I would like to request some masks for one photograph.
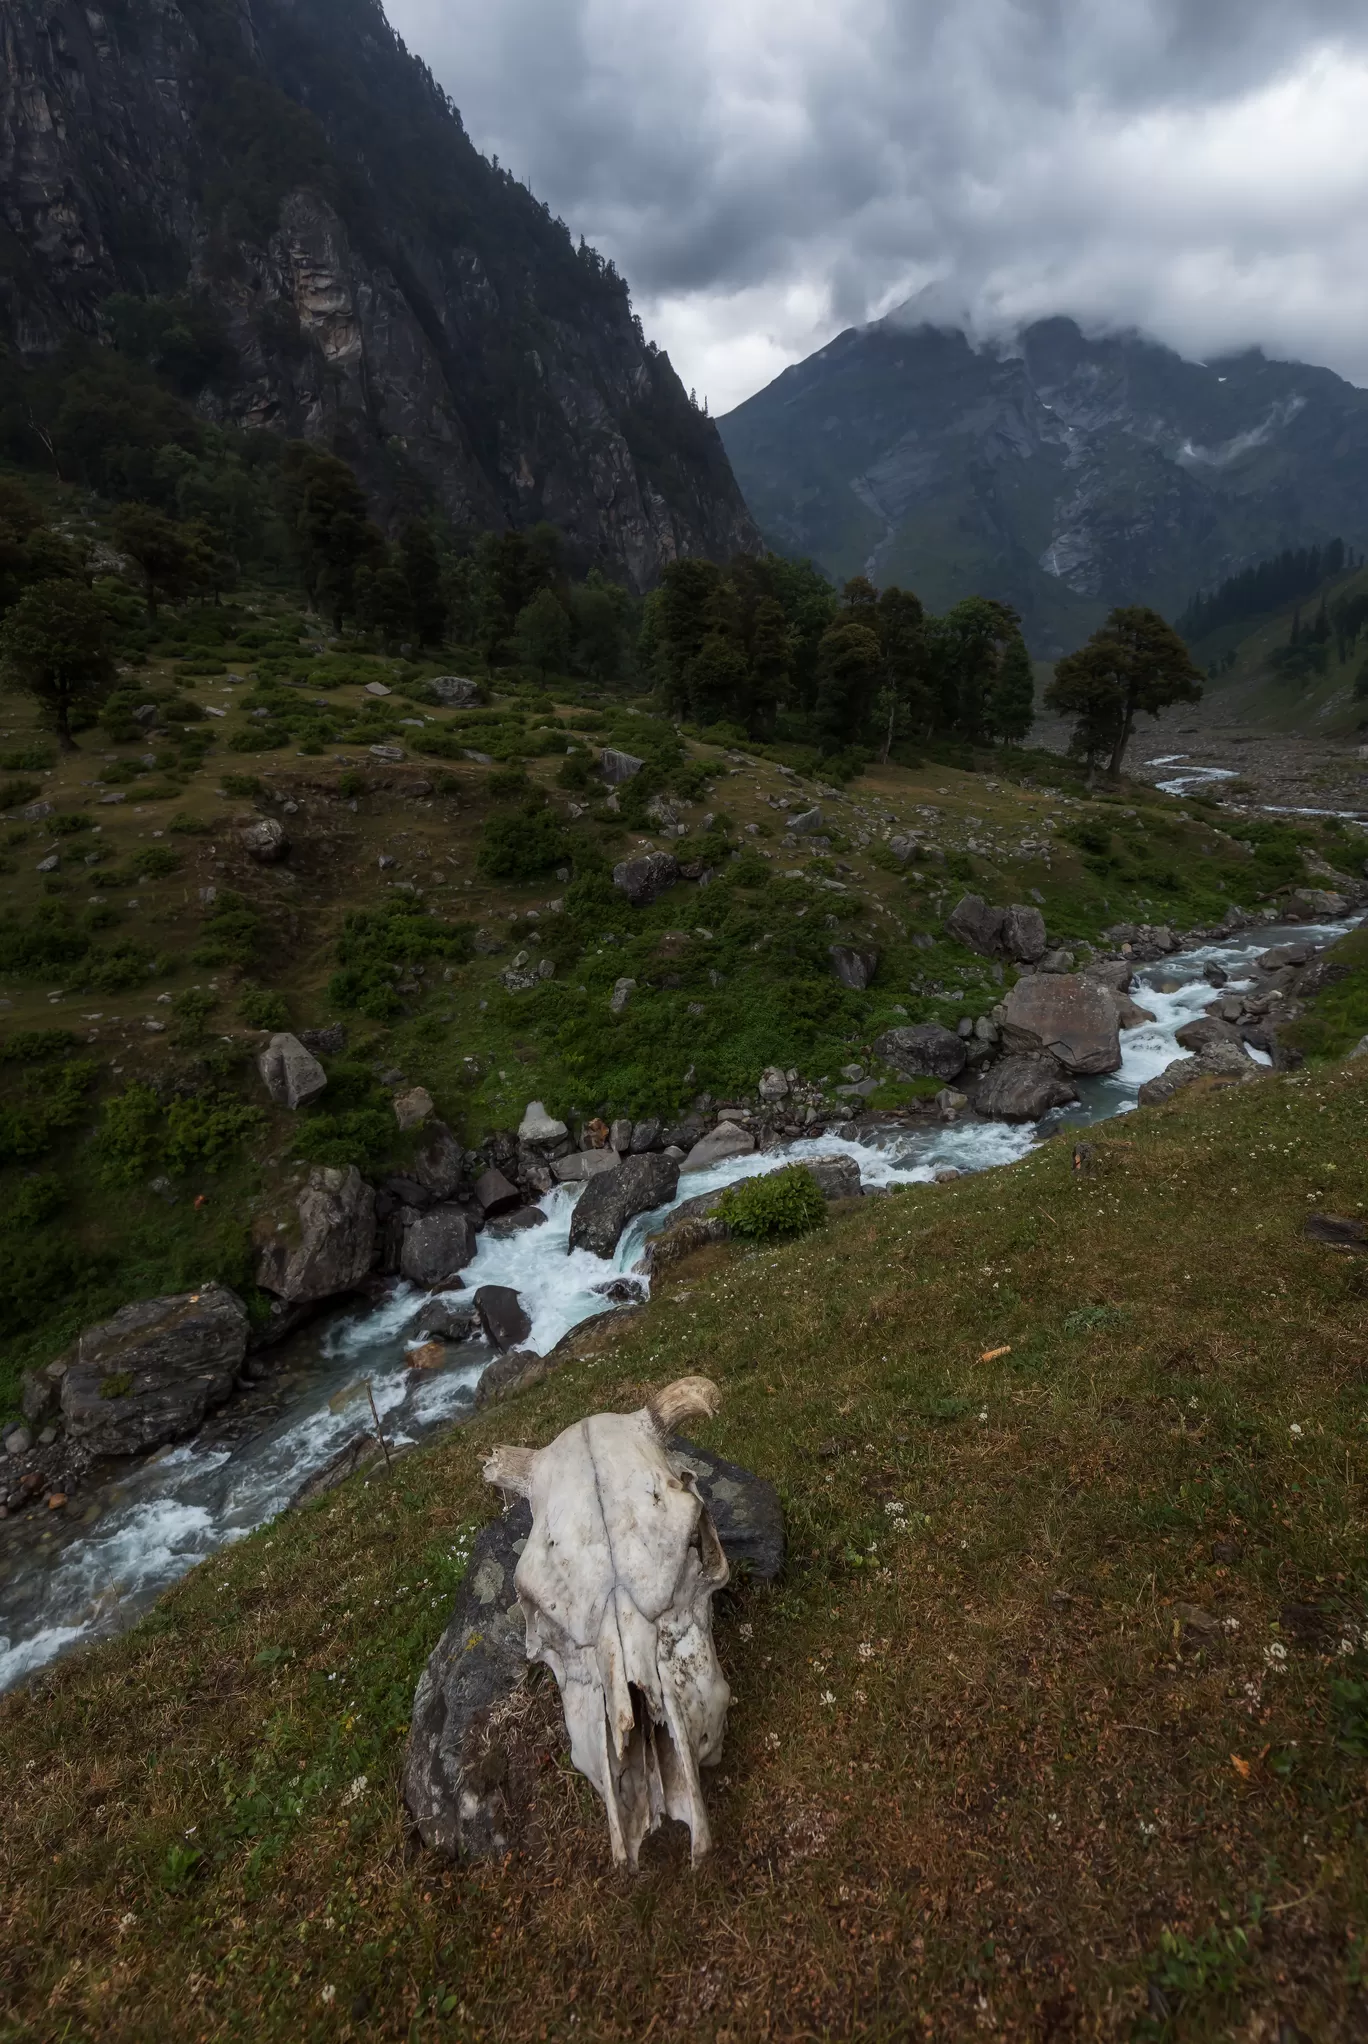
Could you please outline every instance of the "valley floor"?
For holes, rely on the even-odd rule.
[[[1204,706],[1179,705],[1155,719],[1143,718],[1127,754],[1126,771],[1131,780],[1155,785],[1208,766],[1229,769],[1235,778],[1211,789],[1221,800],[1258,814],[1266,809],[1368,816],[1368,761],[1355,743],[1295,735],[1222,717],[1219,696]],[[1067,719],[1042,716],[1033,731],[1032,743],[1062,754],[1066,752],[1072,727]]]
[[[1004,1170],[863,1205],[789,1249],[710,1248],[545,1384],[376,1477],[273,1525],[193,1574],[129,1637],[59,1667],[0,1707],[6,1813],[0,1913],[6,2040],[291,2038],[998,2038],[1353,2039],[1368,2027],[1364,1435],[1368,1424],[1368,1261],[1306,1237],[1308,1214],[1366,1212],[1368,1067],[1356,1061],[1216,1091],[1199,1089],[1095,1131],[1091,1157],[1054,1142]],[[639,1406],[647,1387],[694,1370],[722,1385],[723,1411],[698,1437],[779,1484],[788,1520],[790,1564],[776,1589],[736,1584],[718,1608],[719,1647],[733,1694],[726,1755],[709,1792],[716,1854],[695,1874],[678,1827],[648,1844],[638,1880],[612,1870],[601,1811],[560,1750],[553,1693],[529,1685],[522,1852],[503,1864],[456,1867],[413,1849],[397,1788],[414,1682],[444,1624],[476,1525],[492,1514],[479,1460],[494,1439],[541,1443],[586,1409]]]

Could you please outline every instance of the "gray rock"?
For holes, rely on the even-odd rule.
[[[239,841],[250,857],[259,864],[270,865],[280,862],[289,855],[290,842],[284,827],[276,818],[263,818],[239,830]]]
[[[544,1760],[555,1757],[527,1731],[525,1714],[507,1707],[527,1678],[525,1629],[513,1582],[517,1563],[531,1531],[531,1506],[524,1500],[479,1533],[453,1614],[418,1683],[402,1780],[403,1799],[423,1844],[450,1857],[502,1857],[522,1842],[524,1821],[544,1777]],[[671,1440],[670,1455],[682,1475],[687,1469],[710,1512],[735,1577],[774,1580],[784,1567],[785,1533],[781,1506],[773,1485],[683,1439]]]
[[[1175,1040],[1183,1050],[1193,1053],[1200,1053],[1219,1043],[1239,1045],[1242,1041],[1239,1029],[1233,1024],[1213,1015],[1204,1015],[1182,1026],[1176,1033]]]
[[[274,1104],[293,1111],[315,1098],[327,1088],[327,1073],[319,1061],[296,1036],[286,1031],[274,1035],[257,1060],[259,1073]]]
[[[463,1152],[452,1131],[445,1123],[433,1120],[425,1125],[421,1147],[413,1154],[406,1173],[431,1200],[449,1200],[456,1192],[463,1174]]]
[[[409,1331],[414,1338],[455,1342],[464,1341],[472,1336],[478,1324],[473,1302],[454,1304],[441,1300],[429,1300],[419,1310],[410,1324]]]
[[[979,896],[971,894],[960,899],[947,919],[946,932],[954,940],[983,955],[994,956],[1000,954],[1007,911],[999,907],[991,907]]]
[[[693,1144],[681,1167],[681,1175],[695,1173],[736,1157],[754,1152],[756,1145],[754,1135],[732,1123],[723,1123]]]
[[[406,757],[404,750],[398,746],[383,744],[374,744],[368,747],[369,754],[374,757],[388,763],[401,763]]]
[[[615,981],[609,1003],[610,1013],[617,1016],[625,1012],[638,983],[634,978],[621,977]]]
[[[519,1348],[531,1333],[532,1323],[516,1290],[501,1286],[482,1286],[474,1294],[473,1303],[487,1340],[501,1352]]]
[[[61,1380],[61,1404],[69,1437],[95,1454],[130,1455],[194,1434],[209,1410],[228,1399],[246,1358],[250,1323],[241,1299],[225,1287],[212,1283],[200,1291],[128,1305],[106,1323],[81,1334],[76,1358]]]
[[[645,761],[625,752],[611,748],[604,748],[600,753],[598,767],[602,778],[612,786],[619,786],[636,776],[644,767]]]
[[[999,949],[1010,959],[1034,963],[1043,959],[1047,951],[1046,924],[1039,908],[1026,905],[1012,905],[1004,912],[999,939]]]
[[[42,1426],[60,1410],[60,1383],[46,1369],[25,1371],[20,1379],[21,1408],[25,1420],[32,1425]]]
[[[9,1429],[4,1435],[3,1442],[5,1453],[12,1458],[17,1459],[29,1453],[33,1444],[32,1434],[27,1427],[20,1426]]]
[[[1052,950],[1047,950],[1036,963],[1036,970],[1045,974],[1066,974],[1072,972],[1076,963],[1074,951],[1062,948]]]
[[[660,1149],[662,1142],[662,1124],[658,1119],[648,1118],[635,1123],[633,1127],[630,1148],[632,1154],[643,1154]]]
[[[1072,1074],[1101,1074],[1117,1070],[1121,1063],[1116,1000],[1109,990],[1079,975],[1033,975],[1019,981],[1008,994],[1003,1008],[1002,1037],[1008,1052],[1030,1055],[1047,1052]]]
[[[967,1061],[966,1046],[957,1033],[936,1024],[903,1025],[884,1033],[873,1045],[875,1054],[906,1077],[935,1077],[954,1080],[963,1071]]]
[[[583,1248],[603,1258],[611,1257],[624,1229],[635,1217],[667,1204],[675,1197],[680,1173],[679,1167],[659,1152],[626,1156],[617,1171],[596,1177],[579,1197],[570,1223],[569,1250]]]
[[[518,1131],[519,1141],[530,1145],[550,1147],[564,1140],[569,1133],[565,1123],[552,1117],[540,1101],[531,1101],[528,1105]]]
[[[1179,1091],[1205,1077],[1237,1078],[1243,1082],[1259,1077],[1261,1068],[1238,1046],[1226,1042],[1212,1045],[1198,1054],[1175,1061],[1139,1089],[1138,1100],[1141,1106],[1159,1105],[1167,1102]]]
[[[39,874],[48,874],[58,871],[61,863],[58,855],[54,853],[38,863],[35,869]]]
[[[517,1187],[497,1168],[491,1167],[480,1176],[474,1187],[474,1195],[486,1216],[495,1215],[512,1209],[522,1204],[522,1197]]]
[[[1083,968],[1081,977],[1109,989],[1118,994],[1129,992],[1134,980],[1134,968],[1126,959],[1098,961]]]
[[[660,1137],[662,1147],[679,1149],[686,1153],[698,1142],[707,1131],[708,1123],[697,1114],[684,1117],[680,1122],[663,1130]]]
[[[846,946],[834,945],[829,947],[828,954],[835,975],[844,986],[853,991],[865,991],[878,968],[879,952],[871,950],[857,950]]]
[[[633,906],[647,906],[680,879],[679,863],[672,853],[652,852],[620,863],[613,868],[613,883],[622,891]]]
[[[475,1230],[468,1215],[455,1206],[442,1205],[413,1216],[405,1225],[400,1260],[400,1273],[412,1282],[431,1288],[442,1286],[474,1260],[478,1246]]]
[[[427,685],[444,705],[450,708],[468,708],[476,706],[480,699],[479,683],[470,678],[454,676],[443,676],[430,679]]]
[[[484,1232],[489,1239],[503,1240],[546,1224],[550,1218],[539,1206],[527,1204],[502,1213],[488,1222]]]
[[[823,830],[823,814],[819,805],[809,810],[787,818],[789,830],[798,835],[815,835]]]
[[[290,1218],[262,1217],[253,1229],[253,1238],[257,1248],[256,1283],[291,1305],[310,1303],[352,1291],[367,1277],[375,1258],[375,1193],[353,1165],[344,1170],[315,1166]]]
[[[325,1028],[298,1031],[298,1039],[305,1049],[317,1057],[341,1055],[346,1049],[348,1037],[345,1025],[336,1024]]]
[[[766,1103],[776,1103],[787,1098],[789,1091],[789,1083],[783,1070],[776,1067],[766,1069],[762,1075],[758,1089],[759,1098]]]
[[[859,1197],[862,1189],[860,1168],[857,1159],[844,1155],[807,1159],[804,1167],[817,1184],[824,1198],[829,1201]]]
[[[611,1125],[609,1141],[610,1147],[621,1155],[625,1155],[631,1150],[632,1124],[630,1118],[616,1118]]]
[[[991,1067],[978,1087],[975,1103],[978,1113],[988,1118],[1012,1121],[1034,1121],[1053,1110],[1076,1102],[1079,1096],[1075,1087],[1051,1057],[1012,1056],[1003,1059]]]
[[[600,1150],[587,1150],[580,1153],[580,1178],[586,1180],[616,1171],[621,1161],[618,1154],[610,1148],[606,1147]]]

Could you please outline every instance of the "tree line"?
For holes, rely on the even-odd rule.
[[[1355,565],[1355,558],[1342,539],[1335,537],[1321,546],[1287,550],[1235,573],[1211,591],[1194,597],[1177,620],[1177,629],[1187,640],[1198,641],[1226,625],[1244,622],[1315,594],[1321,585]]]

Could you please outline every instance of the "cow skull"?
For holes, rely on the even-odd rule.
[[[664,1445],[681,1421],[716,1413],[721,1395],[708,1379],[688,1377],[660,1391],[641,1412],[591,1415],[570,1427],[545,1448],[495,1447],[484,1466],[485,1480],[532,1503],[533,1528],[513,1579],[526,1623],[527,1658],[550,1666],[560,1689],[574,1766],[593,1783],[605,1804],[614,1861],[636,1867],[641,1840],[669,1815],[689,1825],[695,1865],[712,1843],[697,1770],[719,1763],[730,1692],[717,1660],[711,1630],[711,1597],[728,1579],[728,1565],[710,1514],[694,1488],[691,1472],[676,1468]]]

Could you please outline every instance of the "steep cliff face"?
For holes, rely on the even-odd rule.
[[[720,422],[739,481],[769,541],[786,551],[806,552],[838,578],[860,571],[913,587],[937,609],[974,591],[1006,598],[1022,612],[1035,651],[1050,655],[1078,642],[1118,602],[1145,601],[1175,615],[1195,592],[1253,560],[1336,535],[1360,546],[1368,540],[1368,395],[1327,371],[1250,354],[1202,365],[1135,336],[1088,339],[1067,319],[1035,324],[1007,351],[975,350],[962,333],[906,326],[895,319],[843,335]]]
[[[196,398],[209,415],[324,441],[356,463],[382,511],[425,485],[459,525],[558,523],[582,558],[609,565],[642,589],[674,558],[696,552],[723,559],[758,542],[714,425],[692,407],[667,358],[646,344],[621,279],[467,140],[456,111],[390,29],[376,0],[0,0],[0,336],[28,356],[53,349],[73,330],[96,337],[110,296],[195,293],[212,308],[230,345]]]

